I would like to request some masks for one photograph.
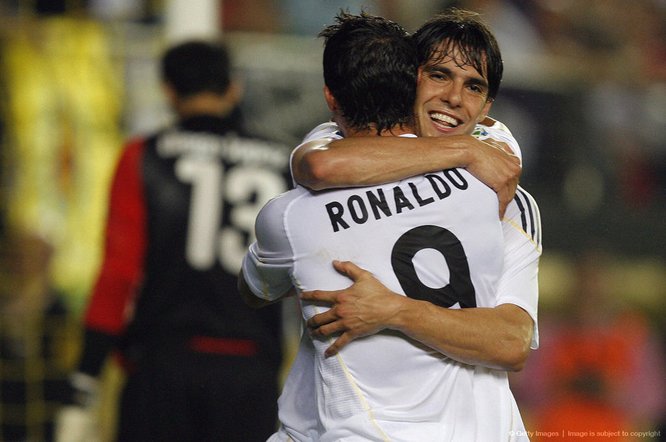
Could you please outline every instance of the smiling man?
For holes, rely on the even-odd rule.
[[[425,61],[421,68],[418,81],[416,107],[420,136],[431,137],[472,134],[477,124],[485,120],[498,91],[502,72],[502,62],[497,51],[481,52],[481,49],[472,47],[464,51],[459,46],[466,43],[451,38],[439,44],[430,40],[438,38],[429,35],[425,26],[413,36],[417,41],[421,41],[420,59]]]

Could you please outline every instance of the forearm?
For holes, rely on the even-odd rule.
[[[473,365],[480,365],[495,369],[515,371],[521,370],[529,353],[533,324],[528,314],[517,306],[508,304],[493,308],[446,309],[427,302],[404,297],[405,302],[399,313],[389,326],[457,361]]]
[[[469,148],[469,142],[477,142],[470,136],[453,136],[445,138],[370,137],[352,137],[333,141],[327,145],[311,149],[299,149],[292,160],[294,175],[297,182],[314,190],[319,190],[328,188],[361,186],[384,183],[406,178],[414,175],[457,167],[467,167],[472,160],[472,154]]]

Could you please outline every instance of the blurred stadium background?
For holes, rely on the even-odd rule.
[[[513,376],[514,390],[530,428],[564,437],[568,429],[610,429],[609,422],[622,422],[627,438],[664,437],[666,317],[666,126],[666,0],[381,0],[369,1],[284,0],[0,0],[0,394],[0,441],[12,425],[26,428],[34,441],[43,440],[43,426],[57,404],[54,393],[77,355],[79,317],[98,267],[109,177],[124,137],[155,129],[170,118],[159,88],[156,60],[166,44],[185,37],[222,35],[229,42],[245,92],[242,113],[255,133],[296,145],[306,131],[329,116],[321,96],[321,43],[314,36],[343,7],[388,16],[413,31],[430,16],[450,5],[480,11],[497,35],[505,60],[505,78],[491,115],[509,125],[522,147],[524,159],[522,183],[539,201],[545,236],[540,276],[542,348],[533,354],[524,371]],[[119,377],[110,367],[110,391]],[[553,410],[566,417],[554,422]]]

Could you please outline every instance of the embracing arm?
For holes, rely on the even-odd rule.
[[[498,194],[501,215],[514,194],[521,171],[519,158],[511,153],[506,144],[491,140],[481,141],[468,134],[447,137],[429,138],[388,137],[353,137],[335,140],[327,144],[315,143],[307,143],[299,147],[292,156],[292,171],[297,182],[314,190],[339,187],[361,186],[384,183],[409,177],[422,173],[432,172],[457,167],[463,167]]]
[[[335,269],[353,279],[354,284],[347,289],[335,291],[315,291],[302,293],[302,299],[332,303],[331,309],[310,319],[307,324],[315,335],[328,336],[335,333],[342,333],[327,351],[327,356],[332,356],[348,343],[357,338],[373,334],[384,329],[396,330],[460,362],[506,370],[521,370],[529,353],[533,330],[533,322],[529,314],[514,304],[503,304],[493,308],[446,309],[428,302],[414,299],[396,294],[383,285],[370,273],[349,262],[334,262]]]
[[[418,341],[456,360],[473,365],[483,365],[491,368],[515,371],[522,369],[529,353],[532,338],[533,322],[530,316],[519,307],[511,304],[505,304],[492,308],[445,309],[428,302],[404,298],[407,301],[389,326]]]

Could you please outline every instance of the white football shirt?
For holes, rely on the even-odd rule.
[[[492,307],[509,301],[526,309],[536,321],[536,299],[532,285],[536,283],[536,261],[540,252],[537,206],[525,191],[521,193],[523,208],[512,202],[504,223],[497,221],[497,201],[495,193],[463,170],[455,169],[380,186],[313,193],[300,187],[269,202],[257,219],[257,238],[244,262],[244,274],[254,294],[270,300],[283,294],[292,284],[300,290],[345,288],[351,283],[332,269],[332,259],[349,260],[369,270],[393,291],[419,295],[443,307]],[[525,433],[505,372],[461,364],[396,333],[384,332],[349,343],[336,357],[324,358],[323,353],[333,340],[316,339],[309,353],[299,354],[280,399],[280,417],[283,427],[274,440],[286,440],[285,435],[297,440],[392,440],[399,441],[460,440],[481,441],[508,440]],[[320,307],[304,302],[304,319],[324,310]],[[505,243],[507,236],[515,241],[507,269]],[[310,406],[316,404],[316,415],[307,411],[308,397]]]

